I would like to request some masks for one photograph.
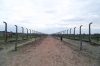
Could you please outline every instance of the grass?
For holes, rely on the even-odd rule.
[[[97,37],[91,37],[92,42],[93,41],[97,41]],[[82,40],[84,40],[88,41],[90,39],[86,38],[82,38]],[[75,37],[76,40],[79,40],[79,37]],[[100,41],[100,38],[98,38],[98,41]],[[64,38],[68,38],[66,37],[64,36]],[[72,38],[73,40],[73,37],[69,37]]]
[[[28,37],[27,36],[24,36],[24,38],[27,38]],[[32,36],[31,36],[32,38],[36,38]],[[30,37],[29,35],[28,38],[31,38]]]
[[[11,57],[17,54],[17,52],[24,48],[28,45],[30,44],[24,44],[20,46],[17,45],[17,51],[15,51],[15,46],[14,49],[8,52],[7,55],[9,55],[9,57]]]
[[[0,40],[4,40],[4,38],[0,38]]]
[[[91,40],[97,41],[97,38],[96,37],[92,37]],[[98,41],[100,41],[100,38],[98,38]]]
[[[7,38],[7,41],[15,40],[15,38]],[[3,42],[4,40],[4,38],[0,38],[0,42]],[[18,37],[18,40],[22,40],[22,37]],[[25,38],[26,40],[27,36],[24,36],[24,40]],[[28,39],[30,39],[30,36],[29,37],[28,35]],[[33,35],[32,38],[34,38]],[[36,36],[36,38],[37,38],[37,37]]]
[[[15,40],[15,38],[7,38],[7,41]],[[4,42],[4,38],[0,38],[1,43],[3,40]],[[18,38],[18,40],[21,40],[21,38]]]
[[[12,40],[16,38],[14,38],[7,38],[7,40]],[[0,38],[0,40],[4,40],[4,38]]]
[[[17,50],[16,52],[15,50],[15,46],[14,49],[9,52],[8,53],[9,56],[11,57],[15,55],[16,55],[17,51],[21,51],[20,50],[24,48],[28,45],[30,45],[30,43],[34,42],[32,40],[31,42],[28,40],[30,42],[24,41],[26,42],[22,44],[20,41],[19,46],[17,43]]]
[[[92,42],[93,41],[97,41],[97,37],[91,37]],[[81,39],[83,40],[87,40],[88,41],[90,39],[86,38]],[[98,41],[100,41],[100,38],[98,38]]]

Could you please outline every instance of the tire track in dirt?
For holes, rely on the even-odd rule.
[[[40,41],[32,44],[17,52],[15,56],[9,57],[8,58],[9,61],[7,62],[7,66],[96,66],[92,60],[93,59],[88,58],[84,56],[78,52],[77,52],[70,48],[62,42],[61,41],[51,37],[52,36],[49,36]]]

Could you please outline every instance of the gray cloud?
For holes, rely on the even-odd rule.
[[[78,16],[78,18],[66,19],[62,19],[61,22],[81,22],[85,20],[85,18],[79,18]]]
[[[0,1],[0,20],[1,20],[0,22],[4,21],[2,20],[9,22],[7,23],[11,25],[8,26],[8,30],[13,30],[14,32],[15,26],[14,28],[10,27],[14,25],[15,24],[16,24],[20,27],[25,26],[23,27],[31,28],[39,30],[43,32],[49,33],[61,31],[65,29],[73,28],[74,26],[79,27],[81,22],[81,24],[85,24],[83,25],[88,28],[88,24],[90,22],[94,22],[92,27],[94,28],[93,31],[91,32],[99,32],[98,28],[100,23],[100,2],[99,0],[95,1],[97,0],[64,0],[60,1],[56,0],[41,0],[43,1],[37,0],[39,1],[35,0],[24,0],[26,1],[22,0],[14,1],[13,1],[4,0]],[[3,30],[4,27],[1,27],[5,25],[0,24],[0,25],[1,26],[0,30]],[[83,28],[84,29],[83,32],[88,32]],[[95,28],[97,26],[98,29]],[[33,26],[34,24],[35,28]],[[18,29],[21,30],[21,28]],[[67,28],[66,27],[67,24]],[[86,24],[87,26],[85,26]],[[84,22],[86,23],[83,23]],[[36,27],[37,26],[39,27]]]

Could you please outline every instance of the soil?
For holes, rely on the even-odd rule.
[[[75,51],[75,47],[71,48],[69,47],[72,46],[68,44],[63,42],[63,41],[56,39],[50,36],[47,37],[41,40],[27,46],[16,52],[11,52],[7,57],[7,66],[100,66],[98,63],[91,58],[85,56],[81,53],[82,52],[77,50],[77,48]]]
[[[6,44],[2,42],[0,42],[0,49],[1,47],[0,52],[0,66],[8,66],[6,64],[6,60],[8,55],[10,52],[11,51],[15,49],[15,42],[7,42]],[[33,39],[23,40],[19,42],[19,40],[17,46],[17,47],[24,46],[24,45],[32,43],[34,41],[35,41],[34,37]]]
[[[85,53],[85,54],[90,56],[96,60],[98,60],[99,59],[100,61],[100,46],[98,45],[91,45],[91,43],[82,41],[82,52]],[[78,48],[80,51],[80,41],[74,40],[63,38],[63,42],[64,41],[70,44],[70,45],[74,45],[73,46]]]

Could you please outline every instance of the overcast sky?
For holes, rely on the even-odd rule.
[[[90,22],[94,22],[93,23],[91,26],[92,33],[100,33],[100,0],[0,0],[0,31],[3,31],[5,26],[3,22],[4,21],[6,21],[8,24],[8,31],[14,31],[15,33],[15,26],[13,25],[18,25],[18,29],[20,33],[21,31],[21,27],[24,27],[26,33],[26,28],[38,31],[45,33],[53,33],[65,30],[72,28],[72,34],[73,32],[73,28],[76,27],[76,33],[79,33],[79,26],[82,25],[83,25],[82,29],[82,33],[88,33],[88,26]]]

